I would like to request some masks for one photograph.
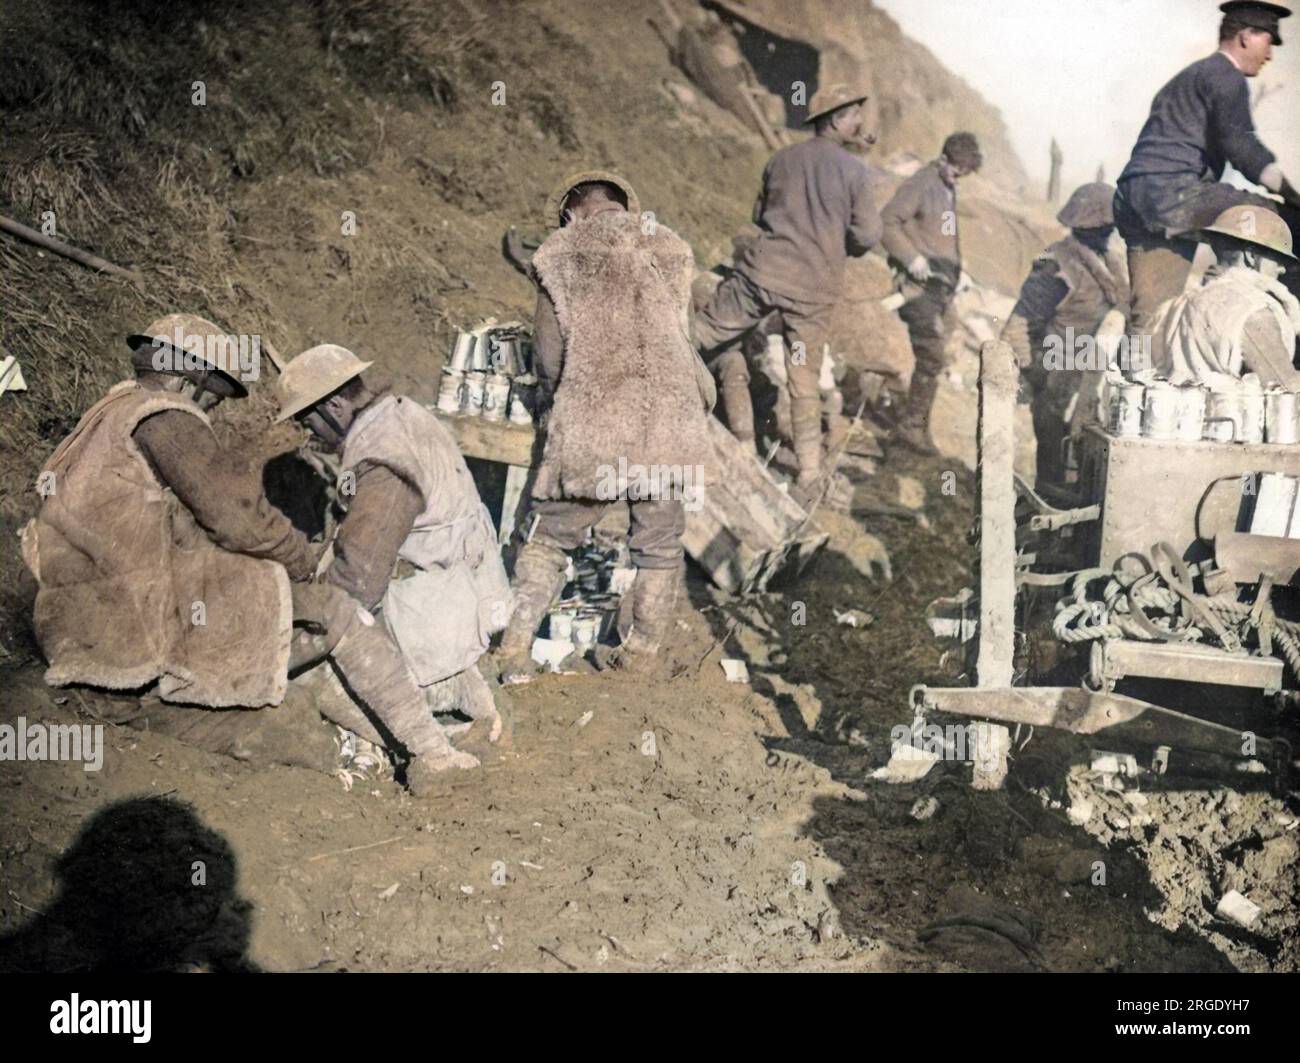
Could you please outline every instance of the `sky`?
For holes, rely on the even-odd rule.
[[[1100,163],[1112,184],[1124,166],[1156,92],[1185,65],[1217,50],[1218,0],[874,0],[909,36],[925,44],[949,68],[1001,110],[1013,143],[1030,177],[1045,182],[1052,136],[1063,146],[1065,189],[1093,179]],[[1291,5],[1298,13],[1282,22],[1283,47],[1275,48],[1273,60],[1251,84],[1253,92],[1263,83],[1269,91],[1257,110],[1256,122],[1263,140],[1275,153],[1291,181],[1300,186],[1300,5]]]

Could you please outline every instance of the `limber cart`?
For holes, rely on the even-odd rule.
[[[1082,435],[1076,497],[1064,509],[1049,504],[1014,477],[1012,429],[1017,379],[1013,353],[1007,345],[990,341],[981,349],[978,493],[978,618],[971,643],[974,687],[915,686],[910,695],[918,733],[928,713],[948,713],[1003,724],[1049,727],[1096,737],[1106,750],[1125,751],[1126,770],[1145,784],[1267,775],[1276,790],[1289,792],[1294,766],[1289,736],[1295,726],[1297,644],[1293,591],[1300,564],[1300,541],[1250,532],[1248,498],[1265,472],[1300,478],[1300,446],[1120,438],[1095,425]],[[1006,777],[1005,730],[993,764],[976,758],[976,786]],[[1052,654],[1026,654],[1047,625]],[[1044,599],[1057,599],[1051,625],[1041,624]],[[1148,615],[1151,601],[1162,604],[1170,614],[1159,623]],[[1083,592],[1104,582],[1105,604]]]

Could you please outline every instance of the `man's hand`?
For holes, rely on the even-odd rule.
[[[907,271],[910,277],[915,281],[922,284],[929,280],[932,275],[932,271],[926,258],[921,255],[917,255],[907,267]]]
[[[295,532],[293,538],[292,555],[282,562],[292,582],[306,582],[313,579],[321,557],[328,544],[311,542],[299,532]]]

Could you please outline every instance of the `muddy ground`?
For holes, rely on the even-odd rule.
[[[104,767],[0,761],[0,953],[55,970],[114,960],[130,966],[338,970],[797,969],[908,970],[1296,970],[1296,816],[1261,793],[1104,794],[1075,770],[1089,759],[1083,742],[1039,732],[1016,754],[1005,791],[974,793],[966,766],[943,763],[917,784],[891,785],[869,778],[888,759],[891,728],[908,720],[907,689],[930,678],[958,682],[921,618],[927,603],[970,583],[971,483],[961,464],[891,460],[859,493],[897,501],[896,473],[908,472],[927,490],[927,520],[824,514],[832,543],[805,578],[745,605],[714,597],[697,571],[659,682],[604,676],[550,677],[515,694],[512,739],[431,800],[415,801],[390,780],[354,783],[296,768],[259,769],[126,726],[107,726]],[[533,291],[497,251],[506,226],[540,237],[545,196],[566,172],[608,165],[630,177],[659,218],[689,239],[704,269],[720,260],[749,211],[767,153],[759,138],[687,85],[649,21],[662,13],[652,0],[600,6],[601,19],[574,17],[574,0],[444,2],[293,0],[277,6],[39,0],[6,7],[0,20],[26,47],[1,68],[0,209],[32,224],[53,209],[62,237],[146,274],[142,291],[9,241],[0,242],[0,341],[22,361],[30,390],[7,406],[0,439],[0,721],[95,722],[96,698],[45,688],[29,627],[34,587],[16,552],[14,533],[36,510],[35,473],[80,414],[128,370],[123,336],[178,308],[267,336],[287,355],[324,340],[346,344],[427,402],[453,327],[529,315]],[[968,108],[922,46],[908,42],[875,59],[920,71],[896,92],[882,76],[883,147],[929,156],[933,113],[967,124]],[[222,426],[233,455],[264,457],[296,442],[269,432],[270,380],[257,387],[242,422]],[[1263,909],[1253,933],[1215,919],[1217,898],[1235,887]],[[969,437],[970,394],[943,408],[944,429]],[[725,683],[722,655],[747,659],[751,684]],[[855,607],[875,617],[866,629],[838,625],[834,611]],[[893,580],[872,565],[873,534],[889,546]],[[204,108],[191,105],[196,68],[211,93]],[[956,497],[939,492],[947,467],[958,472]],[[344,210],[360,218],[357,236],[340,234]],[[927,92],[925,113],[905,101],[918,84]],[[490,102],[496,80],[509,86],[506,106]]]
[[[166,966],[279,970],[949,970],[1154,971],[1295,970],[1296,817],[1270,796],[1228,790],[1125,796],[1103,793],[1079,774],[1088,747],[1066,735],[1038,733],[1014,758],[1009,786],[992,794],[969,788],[969,766],[942,763],[918,783],[891,785],[868,777],[889,758],[889,729],[907,719],[907,686],[946,671],[920,616],[926,603],[968,579],[962,542],[972,484],[962,477],[957,499],[930,494],[927,529],[905,519],[876,520],[870,530],[890,544],[892,582],[869,564],[875,544],[853,515],[825,514],[832,542],[805,578],[745,604],[718,596],[692,571],[691,606],[681,610],[664,678],[651,681],[605,675],[550,676],[513,694],[513,736],[475,772],[450,777],[436,797],[416,801],[390,780],[343,782],[302,768],[254,768],[144,731],[108,726],[103,770],[91,774],[72,764],[0,763],[0,922],[9,948],[61,970],[81,966],[100,944],[92,918],[113,898],[112,921],[161,943],[151,962]],[[94,699],[45,688],[35,661],[8,667],[4,719],[93,722]],[[1218,896],[1236,887],[1265,909],[1253,933],[1213,917]],[[726,683],[718,662],[723,655],[747,660],[751,684]],[[834,613],[855,606],[875,618],[865,629],[836,624]],[[857,500],[895,490],[887,471],[858,487]],[[1081,793],[1091,794],[1094,814],[1081,826],[1068,818]],[[911,469],[921,483],[939,483],[938,464]],[[204,860],[207,886],[193,885],[194,860]],[[917,819],[931,797],[938,810]]]

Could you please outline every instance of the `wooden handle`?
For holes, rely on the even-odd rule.
[[[46,249],[92,269],[121,276],[130,280],[138,286],[143,287],[143,276],[139,273],[116,265],[102,258],[46,235],[5,216],[0,216],[0,229],[28,242]]]

